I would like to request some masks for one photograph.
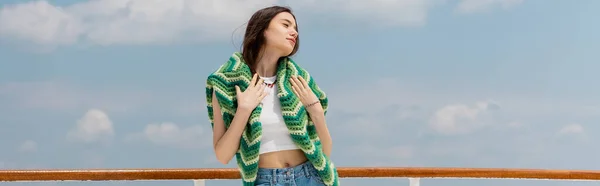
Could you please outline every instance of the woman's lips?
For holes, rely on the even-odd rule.
[[[296,39],[287,38],[291,43],[292,44],[294,45],[296,41],[294,40]]]

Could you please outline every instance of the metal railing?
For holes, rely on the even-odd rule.
[[[194,180],[194,185],[204,185],[204,180],[235,179],[240,179],[240,175],[237,169],[227,168],[199,168],[197,169],[61,169],[29,170],[0,170],[0,181],[5,182],[9,182],[22,181],[26,182],[35,181],[109,181],[142,180]],[[340,178],[409,178],[411,186],[419,186],[419,178],[470,178],[481,179],[485,178],[506,179],[540,179],[563,180],[600,180],[600,171],[584,170],[560,170],[538,169],[516,169],[494,168],[432,168],[410,167],[339,167],[338,171]]]

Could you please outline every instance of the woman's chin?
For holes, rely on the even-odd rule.
[[[288,47],[287,47],[283,49],[283,53],[287,55],[285,56],[288,56],[292,53],[293,49],[294,48]]]
[[[286,45],[281,45],[275,48],[272,49],[278,50],[278,54],[279,53],[283,56],[289,56],[293,51],[293,47]]]

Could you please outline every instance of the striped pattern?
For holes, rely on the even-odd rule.
[[[337,170],[334,165],[327,156],[323,153],[321,144],[315,127],[303,105],[293,92],[289,80],[290,77],[294,75],[301,76],[305,79],[315,94],[320,100],[324,110],[327,112],[328,102],[326,95],[317,85],[307,71],[298,66],[294,61],[289,58],[282,58],[277,68],[277,80],[278,92],[277,94],[280,99],[283,117],[293,141],[302,149],[308,159],[317,170],[326,185],[335,186],[339,185]],[[237,52],[231,56],[229,60],[207,78],[206,93],[206,97],[209,120],[214,128],[212,97],[212,92],[215,91],[222,113],[226,128],[228,128],[236,111],[237,105],[235,85],[238,85],[243,92],[251,82],[252,75],[250,69],[243,61],[241,53]],[[248,124],[244,131],[240,140],[240,148],[236,154],[236,158],[243,182],[243,185],[248,186],[253,185],[257,175],[260,143],[262,132],[261,124],[259,118],[262,109],[260,105],[251,113]]]

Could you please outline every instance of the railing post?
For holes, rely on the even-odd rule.
[[[194,186],[205,186],[205,180],[194,180]]]
[[[418,178],[409,178],[409,186],[418,186],[420,185],[419,181],[420,183],[420,179]]]

